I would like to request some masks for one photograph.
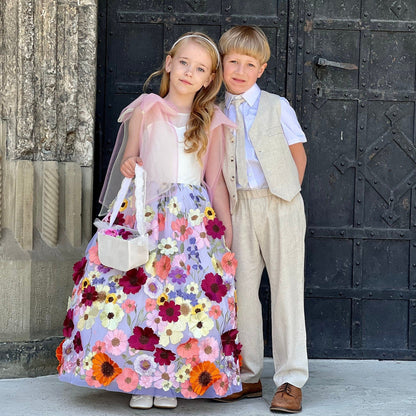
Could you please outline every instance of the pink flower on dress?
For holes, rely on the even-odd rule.
[[[208,235],[204,224],[200,224],[200,225],[194,227],[194,229],[193,236],[194,236],[196,240],[196,244],[198,249],[201,249],[206,246],[206,247],[210,247],[210,244],[208,239]]]
[[[181,393],[185,398],[189,399],[193,399],[197,397],[198,396],[193,390],[189,380],[186,380],[185,382],[181,384]]]
[[[223,256],[221,260],[221,264],[224,271],[228,274],[235,275],[236,270],[238,262],[235,258],[235,253],[230,252],[226,252]]]
[[[227,393],[229,385],[229,381],[227,375],[223,373],[221,373],[221,378],[214,383],[213,386],[213,387],[215,391],[218,396],[225,396],[226,392]]]
[[[105,342],[100,341],[96,341],[96,342],[92,349],[93,352],[98,353],[98,352],[105,353],[106,351],[106,346]]]
[[[171,364],[166,366],[162,365],[161,364],[156,372],[155,371],[154,378],[154,386],[159,389],[163,389],[164,385],[167,383],[172,386],[177,387],[179,386],[179,383],[176,381],[175,376],[175,364],[173,363]]]
[[[180,357],[185,358],[190,358],[195,355],[198,355],[199,353],[198,340],[194,338],[190,338],[184,343],[180,344],[177,348],[177,353]]]
[[[213,304],[209,311],[209,316],[217,320],[221,315],[221,309],[219,305],[217,304]]]
[[[131,299],[127,299],[126,302],[125,300],[121,306],[123,310],[127,313],[130,313],[135,311],[136,305],[135,301]]]
[[[97,243],[91,247],[88,252],[90,262],[98,265],[101,264],[101,263],[98,256],[98,245]]]
[[[162,319],[159,315],[157,310],[153,310],[152,312],[147,315],[146,324],[146,325],[151,328],[156,332],[154,333],[159,333],[163,332],[168,324],[169,323],[162,320]]]
[[[92,387],[99,388],[101,385],[99,381],[97,380],[93,374],[93,369],[91,369],[86,372],[86,376],[85,380],[88,385]]]
[[[163,214],[159,213],[158,214],[158,218],[159,230],[160,232],[164,231],[165,227],[165,216]]]
[[[199,346],[199,357],[201,361],[208,361],[213,362],[218,358],[219,352],[219,345],[215,338],[211,337],[207,337],[207,338],[202,339]]]
[[[136,372],[129,368],[124,368],[119,376],[117,376],[116,381],[119,388],[121,390],[128,393],[132,391],[137,387],[139,380],[139,378]]]
[[[159,224],[157,219],[153,219],[151,223],[150,222],[150,227],[148,230],[148,234],[150,238],[154,241],[158,241],[159,235]]]
[[[155,263],[155,267],[156,273],[159,277],[160,279],[165,280],[167,278],[171,268],[171,261],[169,257],[165,255],[163,255],[160,259],[160,260]]]
[[[152,385],[154,380],[152,376],[140,376],[139,382],[140,386],[144,388],[148,388],[152,387]]]
[[[127,335],[122,331],[116,329],[108,332],[103,341],[106,343],[106,348],[107,352],[116,356],[122,354],[126,349],[128,345],[127,339]]]
[[[124,225],[130,228],[133,228],[134,226],[135,220],[135,216],[131,215],[126,215],[125,218]]]
[[[175,221],[171,223],[171,227],[174,232],[173,234],[175,238],[181,240],[179,241],[184,241],[189,238],[189,237],[192,233],[192,228],[188,227],[188,221],[187,219],[183,217],[184,218],[179,218]]]
[[[233,298],[228,298],[228,307],[230,311],[230,312],[234,312],[235,310],[235,299]]]
[[[145,308],[147,312],[149,312],[153,311],[156,307],[157,306],[156,299],[148,298],[147,298],[145,302]]]
[[[172,263],[172,267],[177,267],[185,269],[186,268],[186,264],[187,258],[185,253],[181,253],[183,254],[177,254],[173,259]]]

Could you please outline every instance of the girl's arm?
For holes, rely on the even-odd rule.
[[[295,144],[289,146],[290,150],[298,171],[299,179],[300,184],[302,184],[306,167],[307,159],[303,144],[304,143],[295,143]]]
[[[120,168],[121,173],[126,177],[130,178],[134,177],[135,173],[135,167],[136,163],[143,165],[142,159],[138,156],[140,153],[140,141],[141,125],[143,117],[142,114],[143,114],[140,108],[136,107],[129,121],[128,128],[128,138],[126,146]]]
[[[214,190],[213,199],[213,207],[219,220],[223,223],[226,228],[224,237],[227,248],[231,248],[232,240],[233,236],[232,229],[232,224],[230,211],[229,200],[229,195],[222,172],[221,172],[220,176]]]

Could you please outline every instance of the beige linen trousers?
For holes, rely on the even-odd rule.
[[[239,190],[236,206],[232,216],[233,226],[233,239],[232,250],[236,255],[238,262],[236,281],[239,338],[242,345],[242,353],[243,363],[241,371],[242,383],[254,383],[259,380],[263,365],[263,344],[262,309],[258,294],[262,272],[266,266],[270,284],[271,296],[272,344],[275,370],[274,381],[277,387],[286,382],[301,388],[308,379],[308,366],[306,346],[306,335],[304,315],[304,258],[305,216],[302,196],[299,192],[291,201],[286,201],[274,195],[266,188],[256,190]]]

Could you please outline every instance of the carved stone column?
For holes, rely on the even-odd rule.
[[[97,0],[16,0],[0,2],[0,262],[0,285],[2,289],[2,313],[0,317],[0,357],[1,377],[31,376],[52,373],[56,367],[54,351],[61,339],[67,301],[72,289],[72,264],[81,258],[91,234],[92,182],[95,101]]]

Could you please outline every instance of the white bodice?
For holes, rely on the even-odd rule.
[[[186,153],[185,150],[184,135],[186,130],[186,126],[180,127],[174,126],[177,134],[178,142],[178,177],[177,179],[178,183],[188,184],[195,185],[200,185],[201,181],[202,167],[197,158],[196,152],[190,153]]]

